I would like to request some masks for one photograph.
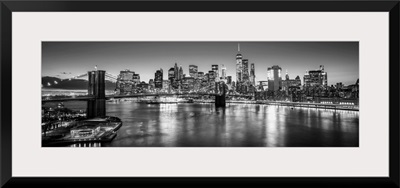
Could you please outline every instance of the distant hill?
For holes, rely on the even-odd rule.
[[[82,79],[62,80],[58,78],[54,77],[50,77],[46,76],[47,77],[42,77],[42,82],[43,88],[64,89],[74,89],[78,90],[83,89],[87,89],[88,87],[88,81]],[[106,90],[114,90],[116,87],[116,83],[106,80],[105,83]]]

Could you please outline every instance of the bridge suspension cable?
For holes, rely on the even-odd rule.
[[[88,73],[83,73],[85,74],[81,74],[77,76],[75,76],[68,78],[61,79],[61,81],[69,80],[73,80],[78,79],[88,80]],[[111,74],[107,73],[105,75],[106,80],[112,81],[116,82],[117,81],[117,77]]]
[[[108,79],[113,81],[117,81],[117,77],[111,74],[107,73],[105,73],[106,80],[108,77]]]
[[[85,73],[74,77],[74,79],[78,79],[83,78],[87,79],[88,73]]]
[[[78,79],[83,79],[87,80],[87,75],[89,74],[86,73],[84,74],[80,74],[82,75],[75,76],[68,78],[61,79],[61,81],[67,80]]]

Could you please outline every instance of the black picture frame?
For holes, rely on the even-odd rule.
[[[1,96],[0,100],[1,112],[1,137],[0,141],[1,147],[1,177],[0,182],[2,187],[36,186],[47,187],[103,187],[164,186],[170,185],[175,186],[230,186],[234,185],[248,187],[256,186],[271,187],[366,187],[399,187],[399,89],[399,14],[400,6],[398,0],[390,1],[0,1],[1,29],[1,66],[0,70]],[[155,177],[119,178],[111,177],[105,178],[87,177],[51,177],[29,178],[12,177],[12,141],[11,137],[12,125],[12,91],[12,54],[12,22],[12,12],[29,12],[36,12],[77,12],[81,11],[100,12],[139,11],[180,11],[184,12],[199,11],[258,11],[313,12],[389,12],[389,34],[390,38],[389,47],[389,77],[390,91],[389,118],[390,122],[389,129],[389,158],[389,177],[297,177],[277,177],[271,178],[249,177],[187,177],[179,177],[167,178]]]

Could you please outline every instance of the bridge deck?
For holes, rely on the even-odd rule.
[[[329,107],[343,107],[354,106],[356,105],[342,104],[329,104],[317,103],[297,102],[291,102],[265,101],[253,101],[254,103],[261,104],[277,104],[291,106],[308,106],[313,105]],[[215,96],[218,94],[134,94],[132,95],[109,95],[104,98],[109,99],[130,98],[138,97],[157,96],[172,96],[183,95],[187,96],[194,95],[202,95]],[[90,100],[96,98],[93,96],[83,96],[81,97],[67,98],[63,98],[45,99],[41,101],[43,102],[51,102],[72,101],[85,101]],[[249,97],[248,95],[229,95],[227,96],[232,96]]]
[[[160,94],[142,94],[122,95],[109,95],[105,96],[106,99],[110,99],[127,98],[143,97],[152,96],[195,96],[193,95],[200,96],[216,96],[219,94],[211,93],[185,93],[173,94],[164,93]],[[45,99],[41,101],[44,102],[51,102],[70,101],[82,101],[94,99],[96,98],[93,96],[80,96],[78,97],[65,98],[61,98]],[[253,95],[229,95],[227,96],[240,97],[250,97]]]
[[[42,102],[54,102],[69,101],[85,101],[89,100],[94,99],[96,98],[92,96],[87,96],[83,97],[78,97],[64,98],[60,98],[46,99],[42,99]]]

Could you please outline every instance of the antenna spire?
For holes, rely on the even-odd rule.
[[[238,52],[240,52],[240,43],[238,43]]]

